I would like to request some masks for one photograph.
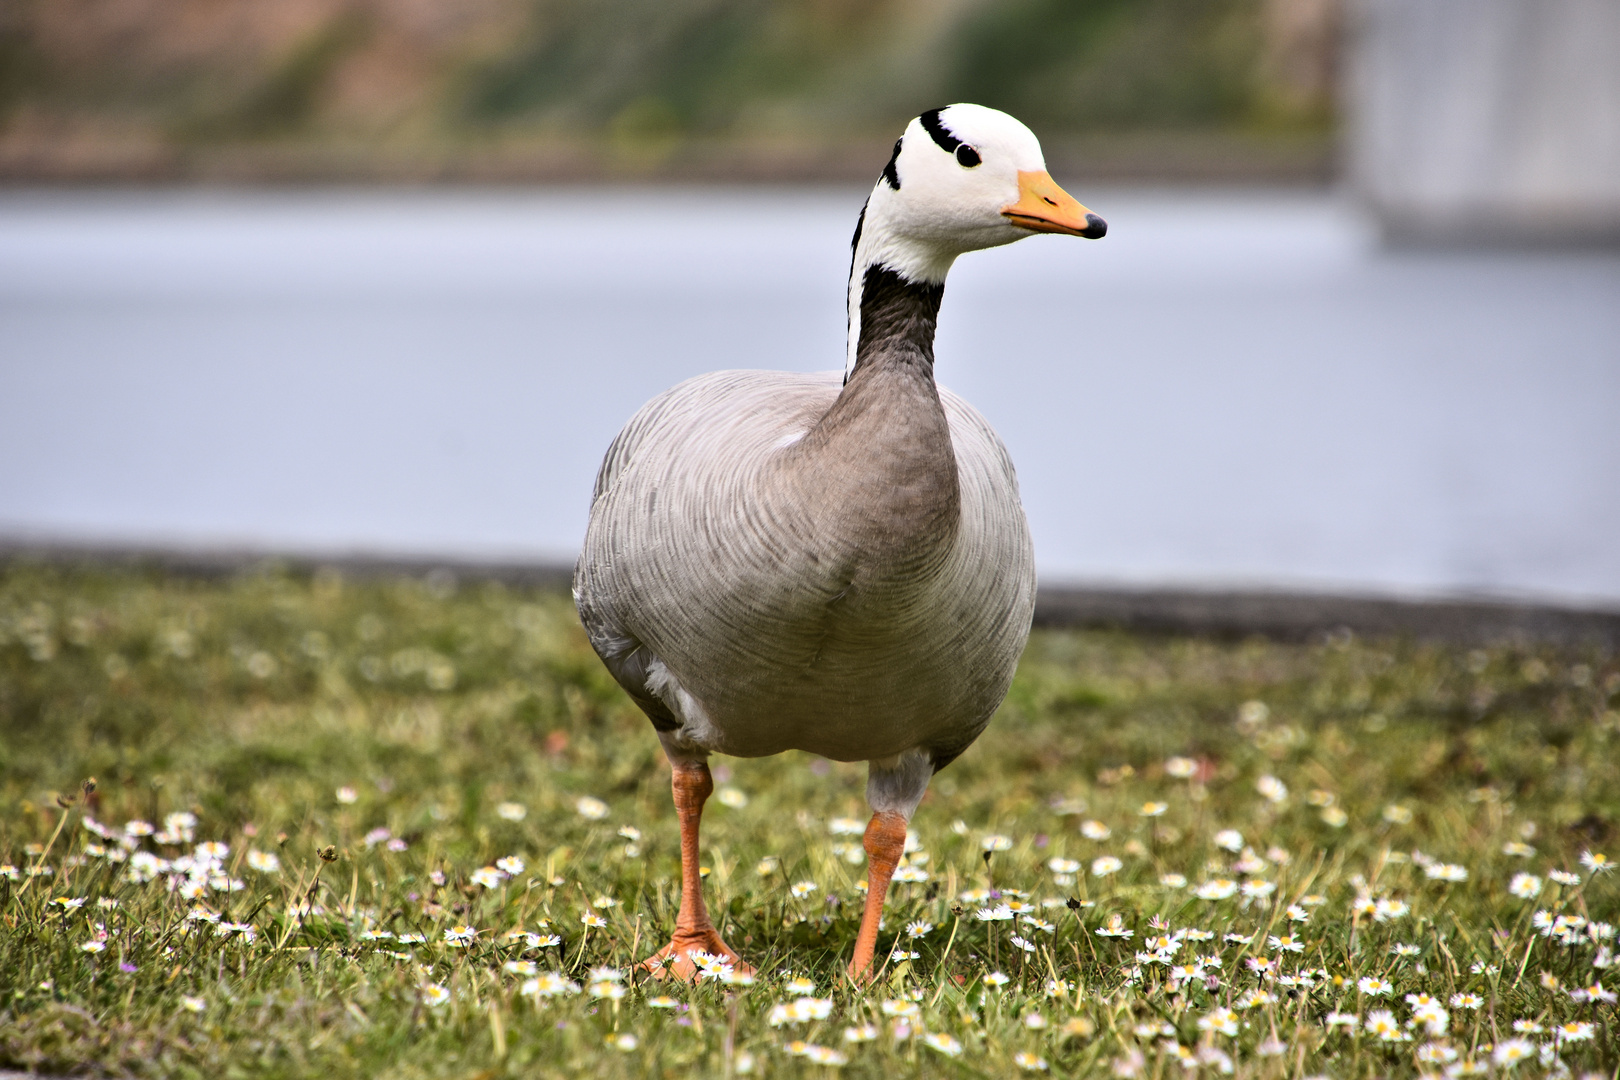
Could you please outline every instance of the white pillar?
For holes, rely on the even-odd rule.
[[[1350,19],[1347,109],[1349,168],[1352,183],[1394,241],[1458,243],[1620,243],[1620,0],[1357,0]]]

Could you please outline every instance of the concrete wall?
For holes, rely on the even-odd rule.
[[[1350,14],[1347,100],[1349,167],[1352,183],[1379,216],[1389,237],[1398,241],[1620,243],[1620,0],[1357,0]]]

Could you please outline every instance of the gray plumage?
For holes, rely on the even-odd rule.
[[[842,761],[888,759],[919,749],[937,770],[976,739],[1003,698],[1029,631],[1035,588],[1033,553],[1009,455],[987,422],[964,401],[932,383],[932,311],[922,357],[904,327],[885,341],[883,318],[867,316],[860,364],[843,388],[837,373],[718,372],[684,382],[645,405],[614,440],[598,478],[574,595],[590,640],[615,677],[650,716],[670,750],[760,756],[797,748]]]

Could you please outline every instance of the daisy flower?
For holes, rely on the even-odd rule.
[[[1527,873],[1517,873],[1512,878],[1509,885],[1509,892],[1516,897],[1523,899],[1532,899],[1539,896],[1543,888],[1543,882],[1540,877]]]
[[[1535,1044],[1528,1039],[1516,1038],[1502,1041],[1495,1046],[1492,1052],[1492,1060],[1499,1066],[1510,1069],[1515,1067],[1518,1063],[1535,1055],[1537,1051]]]
[[[497,888],[508,876],[493,866],[486,866],[469,875],[471,881],[488,889]]]
[[[1376,1010],[1369,1013],[1364,1024],[1364,1030],[1370,1035],[1375,1036],[1383,1041],[1401,1041],[1407,1037],[1391,1012],[1386,1010]]]
[[[924,1041],[927,1046],[949,1057],[956,1057],[962,1053],[962,1044],[953,1037],[945,1033],[930,1033],[924,1037]]]
[[[1239,1016],[1232,1008],[1216,1008],[1198,1019],[1197,1025],[1200,1030],[1207,1031],[1214,1031],[1231,1037],[1238,1035],[1239,1025]]]
[[[448,1003],[451,997],[450,992],[440,984],[434,983],[427,983],[420,987],[421,998],[423,1003],[431,1007],[438,1007]]]
[[[554,997],[580,993],[580,987],[557,972],[552,972],[524,982],[521,992],[524,996],[537,997]]]
[[[1121,915],[1115,914],[1109,916],[1107,923],[1095,931],[1097,935],[1107,937],[1129,938],[1134,936],[1134,931],[1126,928]]]
[[[1123,866],[1121,860],[1113,856],[1102,856],[1092,860],[1091,871],[1094,876],[1103,877],[1118,872]]]
[[[1458,1051],[1444,1043],[1432,1042],[1419,1047],[1415,1055],[1418,1061],[1431,1064],[1447,1064],[1456,1060],[1459,1056]]]
[[[1181,964],[1170,966],[1169,975],[1172,983],[1177,984],[1184,981],[1197,981],[1205,978],[1205,969],[1203,965],[1196,962]]]
[[[1390,899],[1384,899],[1376,901],[1373,914],[1376,922],[1388,921],[1406,916],[1410,910],[1409,905],[1403,901]]]
[[[1613,870],[1616,863],[1603,853],[1586,850],[1581,855],[1580,862],[1585,866],[1595,875],[1609,872]]]

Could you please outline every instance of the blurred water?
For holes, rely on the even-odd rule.
[[[842,365],[842,291],[859,191],[605,189],[527,192],[13,193],[0,196],[0,535],[294,549],[570,558],[582,534],[591,480],[607,441],[641,402],[682,377],[726,366],[820,370]],[[1380,252],[1363,222],[1334,197],[1263,192],[1181,194],[1078,190],[1111,224],[1101,243],[1046,236],[962,259],[950,281],[938,342],[938,375],[989,415],[1015,454],[1045,579],[1516,594],[1620,602],[1620,258],[1603,255],[1416,254]]]

